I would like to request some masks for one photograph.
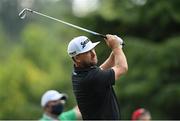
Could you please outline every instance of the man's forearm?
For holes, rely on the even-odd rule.
[[[114,59],[114,55],[112,51],[110,55],[108,58],[109,59],[105,59],[107,60],[99,67],[103,70],[108,69],[114,66],[114,61],[115,63]]]
[[[126,57],[124,54],[123,50],[119,47],[114,49],[113,48],[114,56],[114,63],[115,63],[114,67],[118,69],[120,71],[118,71],[120,75],[124,73],[128,70],[128,66],[127,62]]]

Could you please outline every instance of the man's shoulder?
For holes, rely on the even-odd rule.
[[[108,74],[113,72],[113,69],[110,68],[110,69],[103,70],[99,67],[95,67],[97,68],[93,68],[89,73],[90,76],[101,78],[102,77],[103,79],[103,76],[108,75]]]
[[[59,117],[60,120],[76,120],[76,113],[74,109],[75,108],[72,109],[62,113]]]

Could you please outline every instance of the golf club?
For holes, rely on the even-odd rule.
[[[36,11],[32,10],[28,8],[23,9],[19,14],[19,16],[21,19],[25,19],[25,18],[27,14],[27,12],[33,13],[47,18],[54,20],[69,26],[83,31],[90,33],[94,35],[99,36],[105,38],[106,38],[106,36],[102,34],[96,32],[83,28],[76,25],[74,25],[70,23],[60,20],[50,16],[40,13]]]

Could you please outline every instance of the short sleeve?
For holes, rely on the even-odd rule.
[[[59,117],[60,120],[77,120],[75,110],[73,109],[66,112],[63,112]]]

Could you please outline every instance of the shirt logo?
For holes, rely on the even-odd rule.
[[[86,41],[80,43],[82,46],[82,50],[90,40],[88,39],[84,40]]]
[[[73,71],[73,75],[77,75],[77,73]]]

